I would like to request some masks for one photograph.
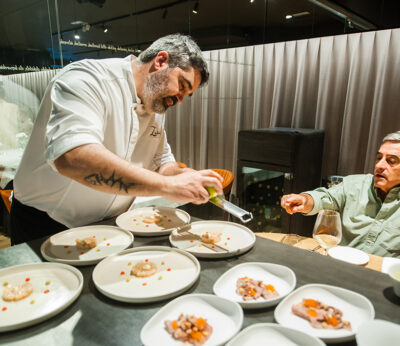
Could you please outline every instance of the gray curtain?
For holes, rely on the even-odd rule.
[[[168,111],[166,127],[169,142],[177,159],[196,169],[209,168],[224,168],[235,172],[237,153],[237,135],[239,130],[272,127],[310,128],[323,129],[325,133],[323,164],[323,177],[334,174],[345,175],[372,171],[377,150],[384,135],[400,129],[400,29],[395,29],[261,45],[204,52],[211,72],[209,85],[200,89],[182,105]]]

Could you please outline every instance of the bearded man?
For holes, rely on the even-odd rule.
[[[165,114],[167,108],[182,102],[185,97],[207,82],[209,75],[207,64],[197,44],[188,36],[174,34],[158,39],[136,58],[132,56],[122,59],[84,60],[70,64],[58,73],[49,85],[43,98],[33,131],[14,181],[14,194],[11,211],[11,242],[15,244],[56,233],[67,228],[84,225],[117,215],[127,210],[135,196],[147,196],[160,195],[172,201],[200,204],[208,201],[209,195],[205,187],[210,185],[222,194],[221,177],[212,170],[196,170],[180,168],[175,161],[164,132]]]

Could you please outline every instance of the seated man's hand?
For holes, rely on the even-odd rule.
[[[312,198],[309,194],[290,194],[288,195],[284,195],[281,200],[281,206],[285,209],[287,213],[292,214],[300,212],[301,213],[309,213],[313,209],[314,203],[313,199]]]

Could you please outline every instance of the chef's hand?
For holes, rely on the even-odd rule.
[[[306,214],[310,212],[313,208],[314,204],[313,198],[308,194],[303,193],[305,194],[294,194],[284,195],[281,199],[281,206],[285,209],[287,213],[291,214],[298,213],[298,212]]]
[[[222,187],[223,178],[219,174],[212,170],[189,170],[181,174],[166,177],[166,183],[162,190],[164,197],[175,202],[183,202],[187,203],[190,202],[194,204],[202,204],[208,202],[209,198],[209,193],[205,187],[214,187],[218,194],[223,194]]]

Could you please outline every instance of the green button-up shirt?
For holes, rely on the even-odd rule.
[[[316,214],[320,209],[327,209],[339,211],[341,215],[343,236],[340,244],[357,248],[371,254],[382,256],[395,257],[400,257],[400,187],[396,187],[390,190],[383,202],[380,199],[374,186],[373,175],[367,174],[365,175],[353,175],[345,177],[342,183],[335,185],[329,189],[321,188],[305,192],[312,196],[314,201],[314,208],[308,215]]]

